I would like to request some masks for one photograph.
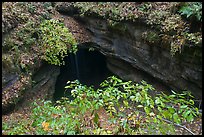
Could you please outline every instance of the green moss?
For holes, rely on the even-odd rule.
[[[94,13],[103,18],[109,20],[109,26],[117,30],[122,29],[120,25],[121,21],[142,22],[148,25],[160,34],[159,37],[153,34],[149,34],[146,36],[146,40],[151,43],[154,43],[160,39],[169,46],[171,50],[170,51],[173,57],[177,52],[181,54],[181,48],[184,46],[191,45],[198,46],[202,45],[202,35],[199,31],[199,36],[196,31],[194,35],[190,31],[190,24],[180,16],[182,15],[178,12],[185,3],[181,2],[144,2],[140,3],[134,2],[115,2],[111,3],[107,2],[100,3],[94,2],[88,3],[90,2],[75,2],[77,3],[72,3],[75,7],[79,9],[81,15],[91,16],[93,12]],[[165,42],[164,36],[170,37],[170,42],[168,38],[166,42]],[[198,18],[201,19],[200,14],[200,10],[199,13]],[[199,11],[202,7],[199,4]],[[121,32],[124,32],[123,27]]]
[[[109,28],[120,32],[121,33],[125,34],[128,30],[127,26],[124,24],[123,23],[111,20],[108,20],[108,26]]]
[[[2,54],[2,67],[4,70],[5,71],[8,73],[16,72],[17,71],[18,72],[19,71],[18,67],[15,66],[13,60],[13,56],[9,54]]]
[[[152,45],[158,45],[161,40],[161,39],[158,34],[157,32],[151,31],[147,31],[142,34],[142,38],[148,43]]]

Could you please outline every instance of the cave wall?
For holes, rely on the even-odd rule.
[[[139,76],[140,75],[140,71],[150,75],[153,79],[161,81],[166,85],[167,85],[174,90],[179,91],[184,90],[188,90],[192,91],[193,95],[197,98],[201,99],[202,95],[202,53],[197,56],[196,52],[200,53],[202,51],[200,48],[196,48],[184,47],[182,53],[178,53],[174,56],[171,56],[170,47],[164,44],[159,43],[155,45],[145,42],[142,36],[144,32],[148,31],[152,31],[152,28],[144,24],[140,23],[121,22],[116,27],[110,25],[107,20],[89,16],[80,16],[74,15],[75,19],[82,25],[90,32],[92,38],[92,42],[95,43],[95,47],[99,49],[102,53],[106,55],[108,59],[107,63],[109,64],[108,66],[111,71],[116,74],[123,78],[130,80],[138,81],[144,78]],[[124,61],[129,64],[134,71],[128,71],[127,66],[120,62]]]
[[[2,115],[8,112],[12,112],[12,110],[18,106],[22,107],[19,103],[26,99],[30,101],[28,98],[38,94],[45,93],[52,94],[54,91],[55,80],[59,74],[59,66],[57,69],[55,66],[49,65],[44,62],[43,61],[39,42],[39,38],[37,33],[39,25],[44,19],[51,19],[55,15],[55,11],[52,3],[44,2],[34,2],[36,3],[28,2],[23,3],[21,2],[3,2],[2,5]],[[40,71],[44,71],[43,74],[39,74]],[[30,10],[30,6],[32,6],[33,10]],[[39,77],[36,81],[34,77]]]
[[[174,56],[172,57],[170,53],[170,49],[164,45],[150,45],[144,42],[142,37],[142,33],[152,29],[147,26],[142,24],[123,23],[119,29],[114,29],[110,27],[107,21],[95,18],[85,17],[83,19],[85,23],[85,27],[92,32],[93,36],[93,42],[98,44],[99,48],[104,51],[109,58],[114,57],[129,63],[134,68],[145,72],[157,79],[162,81],[175,90],[188,90],[192,91],[195,96],[199,98],[203,97],[202,96],[202,61],[198,59],[197,55],[193,55],[190,48],[186,48],[180,55]],[[136,81],[137,73],[136,75],[132,72],[127,71],[124,69],[123,74],[120,76],[129,75],[130,79]],[[109,59],[109,64],[113,64],[119,68],[125,68],[127,67],[118,63],[114,63],[114,59]],[[115,73],[118,71],[112,67],[108,67]],[[122,27],[127,29],[124,31],[123,29],[121,30]]]
[[[52,65],[46,64],[48,63],[43,63],[34,73],[32,77],[28,76],[27,77],[19,75],[19,74],[14,75],[10,75],[10,80],[7,83],[2,89],[2,114],[6,114],[10,112],[11,112],[26,99],[29,99],[34,100],[31,98],[37,97],[43,99],[52,99],[53,95],[55,91],[55,84],[58,76],[60,72],[60,67]],[[5,74],[4,75],[5,77],[9,75]]]

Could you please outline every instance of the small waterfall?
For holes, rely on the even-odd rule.
[[[81,84],[89,86],[93,85],[96,88],[98,88],[100,83],[109,76],[114,75],[108,69],[106,65],[106,57],[98,51],[90,51],[87,49],[79,49],[76,54],[71,53],[71,54],[64,58],[65,63],[66,64],[61,66],[60,70],[60,74],[57,79],[57,81],[55,87],[55,92],[53,97],[54,101],[58,100],[62,97],[65,96],[71,98],[71,91],[70,93],[67,89],[65,93],[65,87],[68,80],[71,81],[78,79],[79,80]]]
[[[77,52],[74,56],[75,61],[76,75],[77,79],[80,80],[79,67],[78,61]]]

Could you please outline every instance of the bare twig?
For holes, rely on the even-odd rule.
[[[173,123],[173,122],[163,118],[161,119],[168,123],[170,123],[178,127],[180,127],[186,130],[193,135],[195,135],[195,133],[194,133],[189,129],[184,126],[183,126],[179,124]],[[146,113],[142,111],[138,111],[140,112],[146,115]]]
[[[184,126],[183,126],[179,124],[174,123],[168,120],[162,118],[162,120],[163,120],[168,123],[170,123],[176,126],[183,128],[193,135],[195,135],[195,133],[194,133],[189,129]]]

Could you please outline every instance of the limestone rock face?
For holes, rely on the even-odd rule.
[[[38,69],[40,70],[36,71],[32,77],[28,76],[10,75],[13,76],[11,80],[6,84],[2,90],[2,113],[5,114],[12,111],[19,101],[23,99],[25,95],[30,96],[37,94],[42,94],[38,92],[44,92],[45,98],[52,99],[52,96],[55,90],[55,84],[58,76],[60,72],[60,68],[57,66],[50,65],[46,64],[44,64]],[[8,76],[6,75],[5,75],[3,76]]]
[[[107,56],[107,61],[109,69],[114,73],[125,79],[130,80],[138,81],[145,78],[138,72],[141,72],[151,76],[153,80],[158,80],[169,86],[172,90],[190,90],[194,96],[201,99],[202,95],[202,51],[199,47],[195,48],[189,47],[184,47],[182,52],[180,55],[179,53],[172,57],[170,53],[170,47],[164,44],[160,43],[152,44],[145,42],[142,36],[144,32],[155,31],[143,23],[139,23],[121,22],[115,26],[111,26],[107,20],[95,17],[89,16],[83,16],[71,15],[77,20],[91,33],[92,37],[92,41],[97,49],[98,48],[101,52]],[[60,9],[58,6],[58,10],[66,14],[66,7],[62,6]],[[199,53],[198,57],[195,53]],[[121,62],[126,62],[125,64]]]
[[[2,5],[2,108],[3,114],[7,112],[11,112],[18,103],[23,100],[25,94],[30,93],[30,91],[36,90],[35,84],[33,83],[34,79],[33,75],[34,76],[38,76],[37,72],[41,69],[43,64],[41,58],[39,54],[39,46],[37,42],[38,37],[34,30],[38,26],[42,19],[50,19],[51,15],[55,13],[52,7],[52,3],[34,3],[26,2],[28,3],[14,2],[4,2]],[[38,87],[42,92],[47,91],[46,89],[50,87],[52,89],[55,84],[55,79],[59,73],[52,71],[54,70],[59,71],[59,68],[51,68],[53,67],[45,69],[44,75],[41,82],[46,82]],[[35,27],[29,27],[32,23]],[[54,92],[54,90],[48,90],[50,92]],[[36,84],[39,85],[40,83]]]
[[[126,27],[125,31],[120,30],[116,30],[109,28],[107,21],[91,18],[85,18],[86,22],[85,27],[91,31],[93,35],[93,42],[110,58],[116,58],[129,63],[136,70],[140,70],[152,76],[156,79],[160,80],[168,85],[172,88],[176,90],[190,90],[196,97],[201,98],[202,92],[202,61],[196,56],[192,55],[191,49],[186,47],[181,55],[171,57],[170,49],[162,45],[150,45],[144,42],[142,35],[144,31],[151,29],[146,26],[141,24],[136,24],[126,23],[122,24],[122,27]],[[124,77],[124,75],[129,75],[131,80],[136,80],[137,74],[124,70],[122,75],[119,74],[119,76]],[[109,59],[109,64],[113,64],[119,68],[126,68],[126,66],[121,65],[118,63],[113,62],[113,60]],[[113,67],[109,67],[113,72],[118,72]],[[100,28],[98,24],[101,24]],[[202,51],[201,49],[198,50]]]
[[[61,67],[52,65],[46,64],[45,64],[41,66],[38,71],[34,74],[33,79],[34,83],[31,89],[26,92],[29,94],[35,94],[37,93],[41,94],[38,92],[44,92],[46,96],[43,98],[48,99],[52,99],[53,95],[55,91],[55,85],[57,78],[60,73],[60,68]]]

